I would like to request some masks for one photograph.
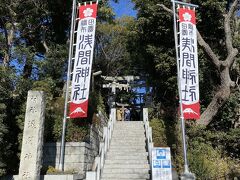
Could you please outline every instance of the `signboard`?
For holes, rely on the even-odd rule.
[[[180,44],[180,54],[179,73],[180,73],[179,77],[181,90],[183,113],[185,119],[200,119],[200,113],[199,92],[199,88],[198,65],[197,43],[196,28],[196,24],[195,11],[188,8],[179,8],[179,22]]]
[[[168,147],[160,148],[161,147],[157,148],[153,148],[152,151],[152,180],[172,180],[172,174],[171,157],[170,148]]]
[[[97,4],[87,4],[79,7],[79,17],[80,19],[78,23],[77,35],[76,50],[75,54],[72,81],[71,96],[70,109],[69,118],[76,118],[87,117],[88,105],[88,101],[90,85],[90,80],[92,64],[94,44],[95,40],[96,17],[97,13]]]

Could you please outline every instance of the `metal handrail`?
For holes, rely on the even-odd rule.
[[[151,128],[149,124],[148,113],[148,108],[143,108],[143,120],[146,134],[147,142],[147,146],[149,154],[149,159],[147,160],[149,160],[151,175],[152,173],[152,150],[154,146],[153,142],[152,133],[152,126]]]
[[[103,128],[103,137],[101,142],[100,143],[99,152],[98,156],[96,156],[92,167],[92,171],[88,171],[86,174],[86,180],[100,180],[102,172],[104,165],[105,160],[107,151],[109,150],[111,140],[113,132],[114,125],[116,121],[116,109],[114,108],[112,108],[110,113],[110,117],[106,127]]]

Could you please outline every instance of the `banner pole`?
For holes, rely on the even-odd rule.
[[[175,45],[176,51],[177,67],[178,87],[179,91],[179,95],[180,113],[180,117],[181,123],[183,147],[184,163],[184,173],[189,173],[188,163],[187,158],[187,150],[186,143],[185,126],[185,122],[183,113],[182,100],[181,88],[180,79],[180,69],[179,64],[180,66],[179,59],[178,45],[177,28],[176,11],[175,0],[172,0],[173,8],[174,23],[174,27]]]
[[[67,116],[69,93],[69,88],[71,72],[72,53],[73,51],[73,40],[75,23],[76,5],[76,0],[73,0],[72,9],[71,25],[70,36],[69,48],[68,61],[67,81],[66,88],[65,96],[64,113],[62,129],[62,133],[60,150],[59,165],[58,169],[62,171],[64,171],[64,162],[65,144],[66,124]]]

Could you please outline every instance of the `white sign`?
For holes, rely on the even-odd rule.
[[[168,147],[162,147],[164,148],[159,147],[157,148],[153,148],[152,151],[152,180],[172,180],[172,174],[171,157],[170,148]]]

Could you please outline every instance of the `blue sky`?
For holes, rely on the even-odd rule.
[[[132,16],[136,17],[136,13],[138,13],[132,8],[134,8],[134,4],[130,1],[132,0],[119,0],[119,3],[115,3],[111,1],[110,3],[113,8],[117,18],[124,16]]]

